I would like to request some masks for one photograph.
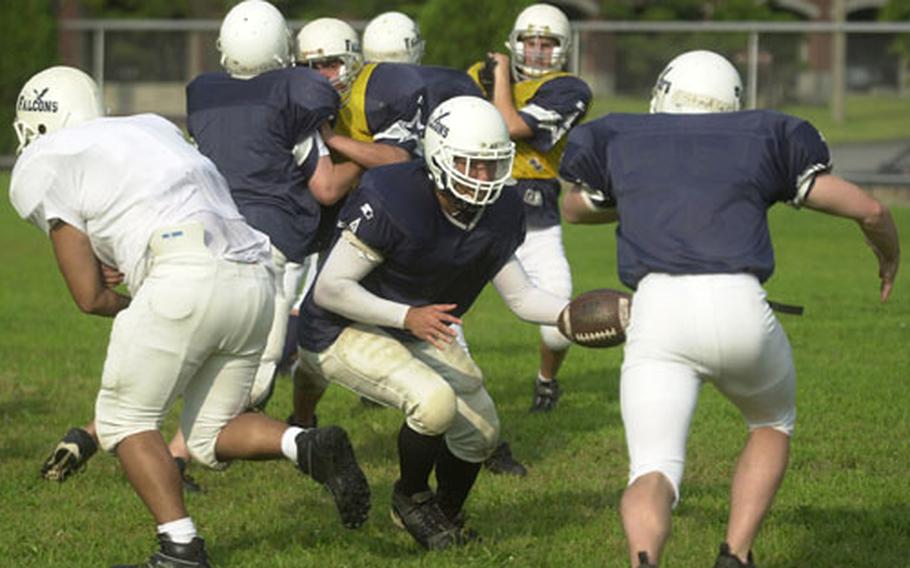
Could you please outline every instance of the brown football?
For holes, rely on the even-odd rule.
[[[559,315],[558,327],[561,332],[574,343],[587,347],[604,348],[617,346],[625,341],[625,330],[628,326],[631,301],[631,295],[622,291],[604,288],[588,291],[574,298]]]

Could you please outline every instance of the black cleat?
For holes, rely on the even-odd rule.
[[[715,563],[714,568],[755,568],[752,553],[749,551],[746,562],[743,562],[737,557],[731,553],[728,543],[724,542],[720,545],[719,553]]]
[[[344,526],[348,528],[357,528],[367,520],[370,506],[370,491],[366,478],[359,466],[346,432],[337,425],[323,428],[313,428],[300,433],[296,438],[298,453],[298,468],[328,489],[332,495]]]
[[[158,534],[159,550],[148,559],[147,563],[130,565],[117,565],[112,568],[210,568],[204,541],[201,537],[195,537],[190,543],[184,544],[173,543],[166,534]]]
[[[175,457],[174,459],[178,468],[182,482],[183,490],[188,493],[202,493],[204,492],[202,488],[186,471],[188,464],[186,460],[180,457]]]
[[[534,396],[530,412],[534,413],[541,412],[548,412],[556,408],[561,392],[559,384],[555,378],[548,381],[542,381],[539,377],[535,383]]]
[[[638,568],[657,568],[655,564],[652,564],[649,560],[647,553],[644,551],[638,551],[638,557],[639,563]]]
[[[88,460],[96,453],[98,447],[97,443],[87,431],[81,428],[75,427],[69,430],[55,448],[51,454],[46,460],[41,469],[41,476],[47,480],[62,482],[72,475],[83,469]]]
[[[409,497],[399,492],[396,484],[392,497],[390,514],[393,522],[399,527],[407,531],[420,545],[429,550],[441,550],[460,545],[464,543],[461,530],[448,519],[439,506],[432,491],[425,491]]]
[[[527,476],[527,471],[526,467],[515,459],[512,454],[508,442],[501,442],[494,451],[494,452],[483,464],[486,469],[495,474],[512,475],[522,477]]]

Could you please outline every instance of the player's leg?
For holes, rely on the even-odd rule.
[[[441,350],[423,342],[410,345],[411,352],[446,380],[456,394],[456,413],[452,423],[445,434],[445,442],[438,455],[435,468],[437,483],[437,498],[447,517],[457,523],[463,518],[462,510],[482,465],[496,448],[499,438],[499,421],[494,402],[484,387],[483,373],[465,350],[455,341]]]
[[[428,481],[442,443],[442,435],[451,427],[456,411],[455,393],[447,382],[432,369],[415,357],[404,345],[374,326],[355,324],[345,329],[331,346],[319,354],[300,350],[300,364],[308,374],[318,375],[391,408],[397,408],[405,414],[405,422],[398,434],[400,476],[392,496],[392,516],[395,523],[406,529],[418,543],[429,549],[443,549],[461,542],[458,531],[440,510]]]
[[[620,401],[630,463],[630,479],[620,506],[631,565],[638,566],[643,552],[651,564],[657,565],[671,530],[671,512],[679,497],[679,488],[685,464],[686,442],[701,383],[700,375],[706,370],[690,363],[698,357],[698,341],[693,341],[692,309],[686,298],[678,299],[686,290],[677,289],[678,278],[651,274],[641,281],[635,294],[621,372]]]
[[[263,410],[272,395],[278,366],[283,352],[288,318],[300,283],[304,276],[303,265],[288,262],[283,254],[273,245],[272,250],[272,259],[275,272],[275,290],[272,322],[267,341],[250,395],[250,407]]]
[[[749,560],[752,544],[780,486],[788,464],[790,439],[795,423],[795,373],[790,345],[782,328],[766,302],[764,292],[753,277],[743,276],[732,284],[727,283],[723,292],[712,294],[719,305],[718,313],[723,314],[718,332],[730,338],[721,354],[725,372],[714,382],[718,389],[737,406],[745,418],[750,430],[747,441],[738,459],[732,480],[730,514],[726,537],[726,553],[745,563]]]
[[[526,234],[526,240],[515,253],[534,284],[556,295],[567,298],[571,296],[572,288],[571,274],[562,243],[561,227],[556,226],[539,229],[529,229]],[[531,412],[546,412],[555,408],[561,393],[557,376],[571,344],[558,330],[555,326],[541,326],[541,341],[539,345],[540,364],[535,383],[534,397],[531,408]]]

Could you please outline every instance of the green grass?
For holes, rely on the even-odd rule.
[[[910,98],[900,98],[896,96],[870,95],[850,95],[845,100],[845,120],[840,125],[833,120],[828,106],[790,105],[782,107],[778,110],[806,119],[818,128],[830,143],[870,142],[875,141],[906,140],[910,139]],[[595,99],[588,115],[589,118],[599,117],[608,112],[648,112],[648,98],[620,97],[600,97]]]
[[[389,521],[387,508],[397,466],[393,441],[401,419],[395,411],[363,409],[354,395],[332,387],[320,409],[321,420],[348,428],[373,489],[373,510],[366,526],[356,532],[341,528],[328,495],[286,462],[236,464],[222,474],[192,467],[207,494],[189,496],[188,504],[218,566],[596,566],[621,567],[627,562],[617,506],[628,472],[617,394],[621,350],[572,350],[561,377],[565,393],[558,411],[545,416],[527,414],[536,363],[537,330],[509,315],[500,299],[487,290],[467,318],[468,336],[500,411],[505,436],[532,473],[524,480],[481,475],[468,506],[472,524],[485,540],[461,550],[427,555]],[[781,316],[793,344],[798,371],[799,417],[790,470],[754,550],[761,568],[888,566],[906,565],[910,519],[910,475],[907,464],[910,429],[910,289],[906,275],[898,281],[891,303],[879,305],[875,262],[853,223],[778,206],[771,214],[779,268],[768,287],[771,298],[807,306],[804,318]],[[154,547],[154,524],[111,456],[95,456],[85,472],[61,485],[38,479],[39,464],[66,429],[91,418],[110,322],[78,314],[57,272],[47,239],[17,218],[5,198],[0,205],[0,431],[0,566],[101,566],[145,558]],[[711,388],[705,388],[694,420],[682,496],[664,566],[685,568],[710,565],[724,531],[729,473],[746,430],[734,409]],[[566,242],[577,290],[616,285],[613,228],[566,227]],[[290,409],[288,380],[282,379],[268,412],[282,419]],[[895,209],[895,219],[908,233],[910,209]]]

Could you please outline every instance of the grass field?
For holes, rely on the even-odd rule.
[[[222,473],[192,469],[208,493],[188,496],[188,505],[218,566],[516,566],[625,566],[626,554],[616,505],[625,483],[627,466],[617,395],[621,350],[573,350],[560,377],[565,393],[558,411],[546,416],[528,415],[531,383],[536,367],[536,329],[514,319],[488,289],[466,319],[469,340],[499,407],[505,436],[531,469],[527,479],[502,478],[482,473],[468,507],[472,524],[485,540],[456,551],[426,555],[388,520],[388,502],[397,467],[393,440],[401,417],[392,411],[363,409],[353,394],[332,387],[320,409],[321,422],[342,424],[349,431],[373,489],[371,520],[357,532],[341,528],[328,494],[285,462],[239,463]],[[806,305],[805,317],[781,316],[793,345],[797,362],[799,418],[790,471],[754,550],[761,568],[907,566],[910,547],[910,451],[910,288],[907,273],[899,278],[891,303],[879,305],[875,262],[855,225],[810,212],[778,207],[771,214],[779,270],[768,286],[771,298]],[[145,558],[154,548],[154,525],[112,456],[96,455],[85,472],[61,485],[38,478],[40,462],[66,429],[90,419],[111,322],[78,314],[57,272],[47,240],[16,217],[7,200],[8,174],[0,176],[0,393],[0,566],[102,566]],[[734,409],[711,388],[705,389],[691,430],[687,472],[664,567],[710,566],[724,531],[729,473],[746,431]],[[577,290],[617,285],[612,227],[566,227],[566,242]],[[288,415],[290,381],[281,379],[268,412],[278,418]],[[904,232],[904,251],[910,250],[910,209],[895,209],[895,219]]]

